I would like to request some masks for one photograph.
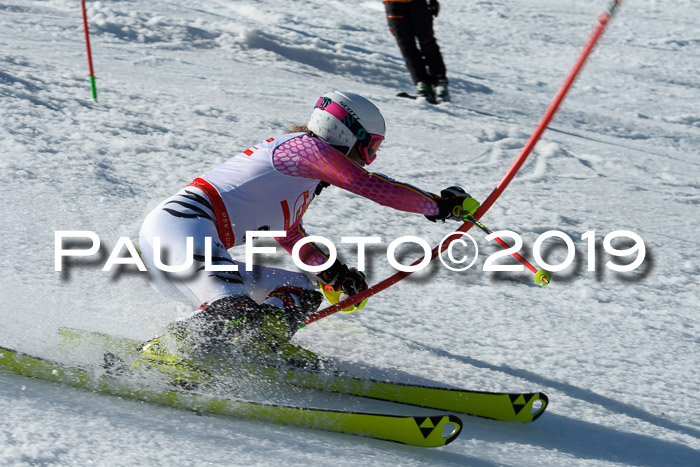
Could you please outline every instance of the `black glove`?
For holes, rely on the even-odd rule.
[[[439,13],[440,7],[440,3],[436,0],[429,0],[428,5],[428,10],[432,16],[437,17]]]
[[[441,191],[441,196],[436,199],[439,210],[438,214],[434,216],[424,216],[429,220],[435,222],[438,220],[444,221],[449,219],[451,220],[466,221],[466,215],[473,215],[481,204],[473,198],[459,186],[452,186]]]
[[[355,268],[349,268],[338,260],[328,269],[318,274],[317,277],[326,284],[332,286],[334,291],[343,291],[350,296],[354,295],[368,288],[364,274]]]

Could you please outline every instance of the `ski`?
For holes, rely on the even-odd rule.
[[[282,405],[227,399],[171,387],[160,388],[78,367],[74,367],[0,347],[0,369],[17,374],[63,384],[110,395],[128,398],[202,413],[254,419],[294,426],[355,435],[423,447],[441,447],[455,440],[462,430],[462,421],[454,415],[436,414],[424,416],[407,416],[382,413],[368,413]]]
[[[403,91],[396,94],[396,97],[404,98],[412,100],[424,99],[427,102],[431,104],[436,105],[442,104],[451,101],[447,100],[443,100],[436,97],[432,100],[423,96],[408,93],[408,92]]]
[[[329,375],[298,369],[267,366],[260,366],[252,370],[296,386],[333,392],[432,409],[436,409],[496,420],[527,423],[535,420],[543,414],[548,404],[548,397],[543,393],[515,393],[491,392],[457,389],[394,382],[360,378],[343,375]]]
[[[250,362],[245,364],[245,371],[270,379],[305,388],[345,394],[367,398],[481,417],[496,420],[528,423],[536,420],[544,413],[548,405],[548,398],[543,392],[491,392],[437,387],[360,378],[339,374],[330,374],[286,367],[282,368]],[[82,344],[95,345],[128,361],[134,359],[139,342],[132,340],[84,330],[64,328],[60,331],[66,342],[76,346]],[[240,372],[241,367],[234,370]]]
[[[418,99],[419,96],[410,94],[408,92],[402,91],[395,96],[397,97],[406,98],[414,100]]]

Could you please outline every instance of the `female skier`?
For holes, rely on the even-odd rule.
[[[307,235],[301,220],[309,205],[325,186],[333,185],[397,210],[421,214],[433,221],[458,218],[459,210],[475,211],[479,204],[459,187],[450,187],[437,196],[364,169],[375,160],[378,148],[385,137],[385,122],[380,112],[370,101],[354,93],[328,92],[318,100],[307,125],[290,134],[273,137],[242,152],[200,177],[160,204],[146,216],[140,234],[140,249],[149,270],[156,276],[154,285],[166,294],[180,297],[199,309],[190,316],[169,326],[168,332],[144,344],[141,358],[136,364],[157,365],[183,382],[192,377],[182,358],[195,350],[237,346],[238,351],[265,358],[273,355],[295,365],[318,365],[317,355],[288,342],[306,317],[318,309],[323,297],[304,273],[258,266],[247,272],[245,264],[232,258],[227,249],[245,244],[247,231],[284,231],[274,239],[290,254],[296,242]],[[319,286],[352,295],[367,288],[363,273],[336,260],[318,275]],[[315,244],[306,242],[299,251],[299,258],[309,266],[325,265],[329,256]],[[193,259],[190,266],[179,272],[162,271],[164,265],[186,265],[189,257]]]

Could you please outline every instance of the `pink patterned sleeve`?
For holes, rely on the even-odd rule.
[[[329,257],[313,243],[307,243],[302,246],[299,252],[299,257],[302,262],[310,266],[316,266],[325,264]],[[276,237],[275,239],[281,247],[291,255],[292,250],[297,241],[307,236],[307,235],[300,221],[298,221],[286,231],[286,237]]]
[[[432,216],[438,214],[438,206],[433,196],[411,185],[399,182],[377,173],[370,173],[321,140],[306,135],[288,141],[278,147],[273,156],[274,167],[280,172],[287,175],[320,180],[339,187],[388,207],[403,211]]]

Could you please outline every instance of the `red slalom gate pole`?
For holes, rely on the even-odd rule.
[[[598,22],[585,45],[580,55],[531,136],[510,168],[489,196],[475,213],[473,217],[476,222],[483,216],[503,192],[515,176],[527,158],[546,129],[564,98],[594,47],[616,9],[620,4],[622,0],[609,0],[605,9],[598,17]],[[395,284],[411,274],[411,272],[400,271],[371,287],[361,292],[308,316],[304,323],[306,325],[326,317],[376,294]],[[442,243],[431,250],[431,261],[449,246],[461,233],[465,233],[476,224],[470,221],[462,224],[453,234],[452,240]],[[415,266],[423,261],[425,256],[410,265]]]
[[[91,51],[89,36],[89,31],[86,10],[86,4],[85,0],[81,0],[81,4],[85,37],[89,69],[90,76],[91,92],[93,98],[96,102],[97,98],[96,82],[94,74]]]
[[[485,213],[502,193],[515,176],[546,129],[589,55],[602,33],[613,13],[616,7],[620,4],[621,0],[610,0],[607,9],[599,15],[598,22],[578,59],[545,113],[543,117],[529,139],[515,162],[491,194],[480,207],[477,211],[474,216],[478,220]]]

